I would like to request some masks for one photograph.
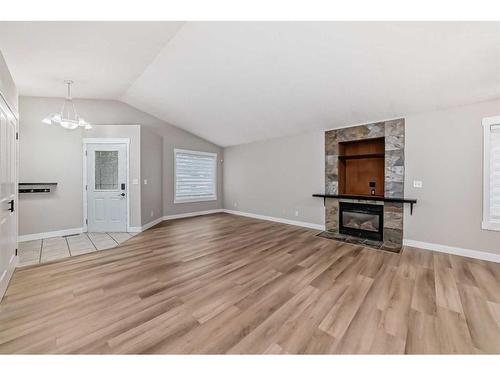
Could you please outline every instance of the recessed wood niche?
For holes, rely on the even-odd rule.
[[[385,137],[375,138],[343,142],[339,142],[339,161],[338,165],[339,169],[339,193],[347,195],[372,196],[384,197],[385,165]]]

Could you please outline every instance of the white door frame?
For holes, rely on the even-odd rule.
[[[87,144],[126,144],[126,179],[127,183],[126,188],[126,210],[127,214],[126,223],[127,232],[131,232],[130,223],[130,182],[129,178],[130,156],[130,138],[83,138],[83,183],[82,187],[83,201],[83,232],[87,232],[88,228],[87,221],[87,188],[86,190],[87,182]]]

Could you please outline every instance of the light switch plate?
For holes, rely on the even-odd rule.
[[[423,184],[422,181],[418,180],[414,180],[413,183],[413,187],[416,188],[422,188]]]
[[[147,185],[148,182],[147,179],[144,179],[144,185]]]

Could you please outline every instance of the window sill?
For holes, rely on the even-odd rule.
[[[188,203],[203,202],[216,201],[217,199],[217,197],[206,197],[208,198],[204,198],[182,199],[174,199],[174,204],[184,203]]]
[[[482,224],[482,229],[487,230],[496,231],[500,231],[500,222],[487,221],[483,221]]]

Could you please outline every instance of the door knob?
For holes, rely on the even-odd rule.
[[[123,197],[125,197],[125,193],[123,193],[119,194]]]
[[[11,206],[7,209],[11,212],[14,212],[14,200],[12,200],[7,203]]]

